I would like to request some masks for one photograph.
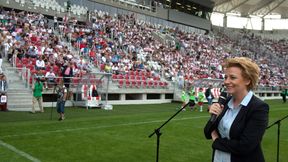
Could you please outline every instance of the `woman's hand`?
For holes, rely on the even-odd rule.
[[[209,110],[210,115],[211,114],[214,114],[218,117],[221,113],[223,110],[224,106],[219,104],[220,103],[216,103],[212,104]]]
[[[219,139],[219,136],[216,130],[214,130],[211,134],[212,140],[215,141],[218,137]]]

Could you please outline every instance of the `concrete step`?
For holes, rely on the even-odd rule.
[[[26,103],[22,103],[10,105],[8,102],[7,106],[8,110],[13,109],[20,109],[25,108],[26,109],[27,108],[32,109],[32,102],[28,103],[30,104]]]
[[[10,76],[6,78],[8,79],[6,80],[13,81],[21,81],[21,76],[17,76],[19,75],[14,73],[7,74],[7,73],[5,74]],[[13,75],[15,76],[12,76]]]
[[[22,85],[22,87],[19,85],[15,84],[11,85],[13,84],[9,85],[8,83],[8,88],[7,92],[12,94],[15,93],[31,93],[32,95],[32,90],[28,88],[26,88],[26,87]],[[20,86],[19,87],[19,88],[16,87]]]
[[[12,89],[10,90],[14,91],[12,90],[18,90],[16,89],[20,90],[23,90],[28,89],[28,85],[27,85],[23,83],[11,83],[9,84],[8,82],[8,90]]]
[[[8,110],[11,111],[20,111],[23,112],[21,111],[31,112],[32,111],[32,107],[26,108],[12,108],[8,107]],[[35,111],[40,111],[40,108],[39,107],[35,107]]]
[[[30,98],[25,98],[21,99],[17,98],[19,99],[12,98],[8,96],[8,101],[9,105],[13,106],[14,105],[29,105],[30,104],[31,106],[32,102],[32,97]]]
[[[33,96],[26,96],[28,97],[20,96],[15,96],[17,97],[13,96],[8,96],[8,101],[11,105],[14,104],[12,105],[17,104],[19,104],[17,103],[22,104],[29,103],[30,104],[31,103],[33,98],[31,97]]]

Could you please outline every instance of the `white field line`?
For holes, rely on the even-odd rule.
[[[19,150],[13,146],[4,142],[1,140],[0,141],[0,145],[14,152],[19,155],[24,157],[29,160],[33,162],[41,162],[40,160],[32,156],[31,155],[20,150]]]
[[[38,132],[22,134],[18,134],[2,136],[1,138],[6,138],[20,136],[38,135],[41,134],[57,133],[66,132],[77,131],[81,130],[96,129],[107,128],[121,126],[127,126],[138,125],[154,123],[163,122],[167,120],[156,120],[154,121],[138,122],[132,123],[128,123],[113,125],[102,126],[94,127],[79,128],[69,129],[63,129],[59,130],[42,132]],[[20,150],[19,150],[13,146],[4,142],[1,139],[0,141],[0,145],[14,152],[19,155],[24,157],[33,162],[41,162],[40,160]],[[208,118],[210,116],[200,116],[196,117],[193,117],[177,119],[172,119],[175,121],[187,120],[194,119],[204,118]],[[277,110],[273,109],[269,111],[279,111]]]
[[[80,128],[62,129],[49,131],[35,132],[21,134],[17,134],[1,136],[0,138],[7,138],[12,137],[25,136],[36,135],[40,135],[54,133],[70,132],[74,131],[87,130],[96,129],[107,128],[123,126],[144,125],[143,124],[157,123],[164,122],[167,120],[156,120],[152,121],[147,121],[141,122],[127,123],[111,125],[102,126],[88,127]],[[196,117],[192,117],[177,119],[173,119],[171,120],[178,121],[185,120],[196,119],[203,118],[207,118],[210,116],[198,116]]]
[[[123,126],[141,125],[146,124],[155,123],[159,123],[167,121],[165,120],[155,120],[153,121],[147,121],[139,122],[127,123],[111,125],[101,126],[89,127],[79,128],[63,129],[48,131],[26,133],[22,134],[18,134],[8,135],[0,136],[0,139],[3,138],[15,137],[22,136],[38,135],[43,134],[57,133],[68,132],[84,130],[96,129],[107,128]],[[209,116],[205,115],[207,116],[202,116],[192,117],[177,119],[171,119],[175,121],[187,120],[194,119],[205,118],[209,118]],[[285,108],[271,109],[271,107],[269,111],[275,111],[288,110],[288,109]]]
[[[159,123],[167,121],[165,120],[156,120],[152,121],[147,121],[131,123],[127,123],[111,125],[105,125],[93,127],[76,128],[66,129],[62,129],[49,131],[41,132],[34,132],[21,134],[17,134],[1,136],[0,138],[5,138],[14,137],[25,136],[38,135],[43,134],[56,133],[69,132],[83,130],[97,129],[106,128],[116,127],[127,126],[138,125],[154,123]],[[207,118],[207,120],[209,116],[205,115],[207,116],[200,116],[192,117],[177,119],[171,119],[175,121],[188,120],[192,119]],[[270,111],[275,111],[288,110],[287,108],[283,108],[273,109],[270,108],[269,112]]]

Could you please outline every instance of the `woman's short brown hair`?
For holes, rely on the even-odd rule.
[[[248,90],[252,90],[256,88],[257,85],[259,80],[260,70],[260,69],[257,64],[252,61],[251,59],[244,57],[237,57],[233,58],[230,58],[225,60],[225,63],[224,68],[236,67],[240,68],[242,72],[242,76],[247,79],[250,80],[250,84],[247,86]]]

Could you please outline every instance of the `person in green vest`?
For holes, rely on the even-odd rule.
[[[197,96],[198,100],[198,104],[200,108],[200,112],[204,111],[203,110],[203,105],[205,97],[203,90],[203,88],[200,88]]]
[[[39,106],[41,112],[44,112],[43,103],[43,99],[42,95],[43,89],[43,84],[40,79],[40,77],[36,77],[36,83],[35,81],[34,86],[32,86],[33,95],[32,106],[32,113],[35,113],[35,103],[38,102]]]
[[[286,96],[288,96],[288,92],[286,87],[285,89],[283,86],[281,94],[283,102],[284,103],[286,103]]]
[[[182,104],[181,108],[182,108],[186,105],[187,95],[185,91],[186,90],[182,90],[181,98]]]
[[[194,90],[190,92],[189,95],[189,106],[191,110],[192,111],[195,105],[196,99],[195,95],[195,91]]]

